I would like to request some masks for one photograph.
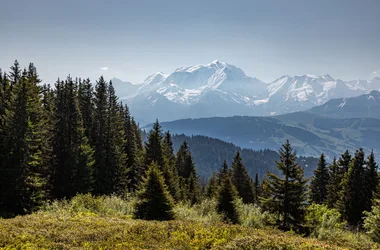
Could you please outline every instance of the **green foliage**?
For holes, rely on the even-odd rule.
[[[361,148],[360,150],[356,151],[355,156],[352,160],[349,166],[348,172],[346,173],[342,182],[342,189],[340,194],[339,209],[344,219],[348,221],[351,226],[357,226],[361,224],[362,220],[362,214],[364,210],[365,200],[365,196],[363,193],[363,189],[364,185],[363,181],[364,163],[364,152]]]
[[[219,189],[219,184],[218,175],[214,173],[209,180],[206,187],[206,195],[207,197],[212,199],[213,198],[217,198]]]
[[[243,163],[242,164],[242,159],[239,152],[237,152],[232,163],[232,172],[231,170],[232,177],[232,181],[237,190],[238,194],[242,199],[244,203],[252,203],[254,200],[253,186],[250,178]]]
[[[54,198],[62,199],[63,197],[70,198],[74,196],[78,193],[86,193],[91,191],[92,187],[92,167],[94,163],[93,156],[93,151],[86,137],[81,113],[79,109],[77,94],[77,86],[69,76],[65,82],[57,82],[56,87],[56,106],[53,114],[54,120],[52,136],[52,171],[53,175],[51,180],[52,194]]]
[[[188,202],[182,202],[178,204],[174,207],[175,219],[187,221],[188,220],[192,221],[207,222],[209,223],[214,222],[222,222],[222,216],[216,212],[217,205],[217,201],[214,199],[205,199],[198,203],[192,205]]]
[[[181,200],[189,201],[193,204],[200,200],[201,190],[199,183],[199,179],[196,171],[191,152],[189,150],[188,146],[185,141],[181,146],[177,153],[176,162],[176,168],[178,172],[180,190],[180,194]]]
[[[174,151],[177,152],[183,143],[186,141],[189,149],[191,151],[195,165],[197,168],[197,172],[201,179],[209,179],[213,173],[217,172],[225,159],[233,159],[236,152],[239,151],[243,162],[250,177],[254,179],[256,172],[260,177],[264,177],[268,171],[279,176],[281,173],[273,162],[279,158],[279,154],[275,151],[267,149],[261,150],[244,149],[236,146],[233,144],[217,139],[199,135],[187,136],[182,134],[180,135],[173,135],[172,139],[173,141]],[[297,160],[302,167],[304,167],[306,177],[312,176],[314,169],[318,162],[318,158],[310,157],[298,156]]]
[[[157,164],[154,161],[149,167],[140,189],[137,194],[138,200],[135,208],[134,217],[136,218],[150,220],[170,220],[174,218],[173,207],[173,201],[171,195],[170,195],[164,182],[164,179],[160,170]]]
[[[148,221],[127,219],[118,216],[100,215],[90,212],[77,212],[63,218],[52,213],[41,213],[4,220],[0,220],[0,249],[290,249],[322,249],[326,250],[353,249],[379,249],[379,245],[369,241],[364,236],[352,235],[329,241],[320,241],[316,239],[307,238],[273,229],[258,229],[215,222],[179,221]]]
[[[180,198],[179,178],[178,173],[176,166],[176,158],[174,154],[173,144],[172,142],[171,135],[168,130],[164,136],[162,144],[165,161],[165,166],[164,177],[170,193],[174,199],[178,201]]]
[[[239,217],[236,206],[234,202],[237,197],[237,192],[233,184],[229,175],[226,175],[222,177],[221,181],[221,185],[219,189],[219,191],[217,203],[217,211],[223,216],[223,220],[227,222],[232,223],[234,224],[239,222]]]
[[[337,206],[337,202],[339,199],[339,195],[341,188],[341,184],[342,178],[338,164],[335,157],[334,158],[332,163],[329,167],[329,175],[330,177],[326,187],[327,193],[326,200],[326,204],[327,204],[329,208],[334,208]]]
[[[380,200],[376,200],[376,201],[372,207],[372,210],[369,212],[365,211],[364,227],[367,231],[367,232],[374,241],[380,243]]]
[[[134,207],[136,202],[136,198],[132,197],[128,197],[127,199],[123,199],[119,197],[114,195],[108,196],[94,196],[90,194],[79,194],[71,199],[55,200],[52,202],[48,202],[44,203],[38,213],[48,213],[61,218],[66,218],[69,216],[74,216],[79,213],[91,213],[103,216],[121,216],[132,217],[134,211]]]
[[[378,189],[380,184],[379,183],[378,168],[373,151],[372,151],[370,155],[368,157],[365,163],[365,165],[363,177],[363,187],[364,189],[363,196],[364,202],[363,200],[364,210],[366,211],[370,211],[372,206],[372,202],[375,195]]]
[[[236,199],[234,202],[238,212],[239,216],[239,220],[241,225],[244,226],[256,228],[263,228],[274,225],[276,223],[276,219],[275,216],[266,211],[263,211],[258,205],[254,204],[247,204],[243,203],[241,199]]]
[[[259,196],[261,196],[261,185],[259,179],[258,173],[256,173],[255,178],[253,184],[254,200],[254,204],[259,204]]]
[[[306,225],[309,229],[311,231],[311,235],[319,239],[325,240],[330,237],[332,231],[342,230],[345,223],[341,221],[341,215],[338,210],[334,209],[328,209],[327,205],[315,204],[311,204],[306,210],[305,221]]]
[[[327,187],[329,179],[329,174],[324,154],[322,154],[318,163],[318,165],[315,171],[314,170],[314,175],[311,181],[310,187],[311,191],[311,198],[312,202],[314,202],[318,204],[322,204],[326,201],[327,193]]]
[[[278,169],[282,171],[283,175],[283,178],[279,177],[272,173],[268,173],[268,179],[264,179],[263,187],[264,197],[260,200],[266,210],[279,215],[278,222],[279,227],[284,230],[300,230],[302,226],[304,213],[306,189],[306,181],[303,176],[303,170],[296,161],[296,154],[293,150],[288,140],[280,150],[280,161],[276,162]]]
[[[9,216],[31,212],[37,208],[46,196],[46,191],[44,188],[46,184],[46,180],[43,175],[47,169],[44,165],[47,150],[46,146],[47,130],[42,102],[41,89],[38,85],[40,82],[36,69],[33,64],[29,65],[28,71],[26,70],[20,75],[17,61],[16,61],[10,74],[10,90],[15,97],[8,97],[9,110],[5,111],[5,127],[2,127],[0,132],[4,135],[1,140],[1,158],[0,172],[2,176],[0,203],[1,207],[0,212],[3,216]]]

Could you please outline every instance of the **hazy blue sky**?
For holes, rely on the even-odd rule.
[[[333,77],[347,80],[360,78],[367,79],[380,74],[380,1],[352,0],[293,0],[240,1],[236,0],[193,0],[189,1],[173,0],[119,0],[108,1],[92,0],[67,0],[63,1],[47,0],[0,0],[0,68],[8,68],[17,58],[23,66],[32,61],[36,65],[41,77],[48,82],[55,81],[58,76],[63,77],[67,75],[96,77],[102,74],[109,78],[113,76],[133,82],[142,82],[149,74],[159,71],[170,73],[179,67],[207,63],[217,59],[240,67],[250,76],[254,76],[265,81],[269,81],[286,74],[318,74],[330,73]]]

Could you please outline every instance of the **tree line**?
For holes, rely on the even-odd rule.
[[[175,154],[171,133],[162,131],[160,124],[156,121],[143,142],[142,134],[138,125],[131,115],[127,106],[119,102],[111,81],[107,82],[102,76],[94,84],[88,79],[73,78],[69,76],[64,80],[58,79],[54,87],[46,84],[42,86],[35,66],[31,63],[27,69],[21,69],[16,60],[9,73],[0,71],[0,216],[6,217],[33,212],[46,200],[70,198],[80,193],[91,193],[97,195],[117,194],[122,197],[132,193],[138,197],[135,212],[135,218],[164,220],[173,218],[173,205],[178,202],[196,203],[207,197],[218,200],[217,210],[227,222],[237,223],[239,220],[234,201],[239,198],[245,203],[253,203],[272,213],[277,215],[277,225],[284,230],[302,231],[306,207],[312,203],[325,204],[331,208],[338,209],[352,227],[361,226],[363,219],[363,212],[371,210],[374,200],[379,193],[379,182],[378,169],[373,152],[366,158],[363,150],[359,149],[352,157],[348,151],[328,165],[322,153],[312,179],[304,178],[304,170],[298,162],[296,154],[288,141],[282,147],[279,152],[279,159],[276,163],[277,173],[267,173],[260,182],[258,174],[251,179],[243,162],[240,152],[236,152],[230,168],[225,160],[219,170],[211,176],[206,185],[201,185],[188,144],[185,140]]]

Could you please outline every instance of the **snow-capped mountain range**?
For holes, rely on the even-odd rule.
[[[141,121],[152,121],[157,118],[162,121],[172,120],[184,118],[195,118],[215,116],[249,115],[262,116],[280,114],[306,110],[315,106],[323,104],[333,98],[352,97],[367,93],[373,90],[380,90],[380,77],[369,80],[360,80],[346,81],[335,79],[328,74],[320,76],[309,75],[283,76],[270,83],[266,83],[256,78],[247,76],[241,69],[229,64],[217,60],[208,64],[179,68],[169,75],[159,72],[150,76],[141,84],[124,83],[117,79],[113,79],[116,91],[122,101],[127,103],[135,117]]]

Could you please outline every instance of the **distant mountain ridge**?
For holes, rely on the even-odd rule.
[[[343,98],[333,99],[320,106],[317,106],[307,111],[314,114],[315,114],[337,118],[375,118],[380,119],[380,91],[371,91],[370,93],[354,97],[348,98]]]
[[[220,139],[224,141],[233,143],[238,146],[255,150],[266,149],[277,150],[285,140],[289,140],[300,155],[311,156],[318,157],[321,153],[325,153],[330,160],[333,156],[338,156],[347,149],[353,152],[358,148],[363,147],[367,153],[373,149],[378,158],[380,155],[380,145],[378,141],[380,137],[380,119],[370,118],[349,118],[339,119],[320,115],[309,112],[296,112],[293,113],[270,117],[251,117],[247,116],[219,117],[177,120],[172,122],[161,122],[163,129],[168,130],[174,133],[189,135],[202,135]]]
[[[116,93],[122,101],[128,103],[131,110],[135,115],[137,120],[158,119],[162,121],[167,121],[185,118],[196,118],[216,116],[250,115],[261,116],[274,115],[306,110],[335,98],[351,97],[368,93],[372,90],[380,90],[380,77],[369,80],[344,81],[335,79],[328,74],[320,76],[309,75],[283,76],[270,83],[265,83],[257,78],[248,76],[239,67],[216,60],[208,64],[179,68],[169,75],[159,72],[149,76],[142,84],[119,84]],[[122,82],[115,78],[113,81]]]

